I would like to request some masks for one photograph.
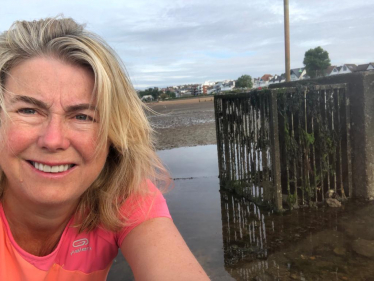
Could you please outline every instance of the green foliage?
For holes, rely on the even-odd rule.
[[[305,54],[304,60],[303,63],[305,66],[307,74],[312,78],[323,76],[324,76],[326,67],[331,66],[328,52],[324,50],[320,47],[316,47],[316,48],[308,50]]]
[[[281,90],[278,93],[278,111],[280,115],[280,121],[283,126],[283,148],[285,160],[285,169],[287,172],[287,177],[288,203],[291,208],[299,199],[308,200],[310,205],[311,199],[315,197],[316,192],[320,190],[322,182],[329,176],[333,176],[336,172],[333,163],[336,163],[336,151],[339,139],[339,128],[332,128],[329,115],[336,110],[332,95],[326,93],[326,108],[321,106],[321,99],[324,99],[318,91],[315,90],[311,85],[305,97],[306,88],[297,85],[296,91],[292,93],[288,93]],[[308,115],[308,124],[303,122]],[[307,131],[305,125],[305,124],[307,124]]]
[[[158,88],[156,87],[154,88],[150,88],[143,91],[141,91],[139,92],[139,96],[142,97],[146,95],[150,95],[155,99],[153,100],[157,100],[160,95],[162,92],[158,90]]]
[[[303,129],[301,129],[302,136],[303,138],[303,144],[304,142],[305,146],[309,146],[314,144],[315,140],[314,134],[312,133],[308,133]]]
[[[176,93],[174,92],[172,92],[168,90],[167,92],[166,90],[166,94],[169,95],[167,96],[173,99],[176,98]]]
[[[162,93],[159,97],[162,99],[160,100],[164,100],[169,97],[168,96],[166,93]]]
[[[295,194],[289,194],[287,198],[287,203],[290,209],[292,210],[297,200],[297,198]]]
[[[236,88],[252,88],[253,85],[251,76],[249,75],[243,75],[237,79],[235,85]]]

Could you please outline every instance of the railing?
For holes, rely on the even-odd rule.
[[[272,176],[270,141],[270,120],[271,94],[270,90],[265,92],[253,92],[249,94],[224,95],[215,97],[215,106],[218,158],[221,183],[226,189],[234,190],[238,194],[251,199],[260,201],[269,200],[269,192],[272,187]]]
[[[282,185],[282,193],[286,195],[288,206],[293,207],[299,204],[305,205],[323,201],[326,193],[334,193],[343,198],[351,196],[352,192],[351,151],[349,134],[350,120],[349,100],[346,94],[347,88],[345,84],[330,85],[299,88],[286,88],[284,92],[277,95],[278,105],[278,120]]]
[[[218,157],[221,185],[224,188],[250,199],[258,204],[272,203],[277,209],[298,207],[300,205],[312,205],[323,201],[326,193],[344,198],[352,196],[351,148],[350,143],[350,116],[348,91],[346,83],[330,85],[289,88],[255,91],[248,93],[221,95],[215,96],[215,109]]]

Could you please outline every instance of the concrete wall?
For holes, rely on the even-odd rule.
[[[346,83],[348,86],[348,95],[350,102],[351,131],[352,165],[353,196],[359,198],[374,200],[374,73],[370,71],[362,72],[338,75],[330,76],[318,79],[302,80],[270,85],[269,88],[295,87],[297,85],[316,85],[337,84]]]

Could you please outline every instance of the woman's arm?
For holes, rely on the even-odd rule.
[[[121,251],[132,269],[136,281],[145,281],[149,280],[154,281],[164,281],[171,280],[175,281],[192,280],[196,281],[203,280],[210,280],[198,262],[189,249],[173,222],[168,218],[155,218],[144,222],[132,230],[125,238],[121,246]]]

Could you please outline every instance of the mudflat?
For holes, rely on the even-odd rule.
[[[213,96],[201,97],[186,99],[181,99],[166,101],[155,102],[147,104],[155,113],[148,112],[147,114],[150,122],[156,133],[156,150],[162,150],[180,147],[214,144],[216,144],[216,134],[214,114],[214,107]]]

